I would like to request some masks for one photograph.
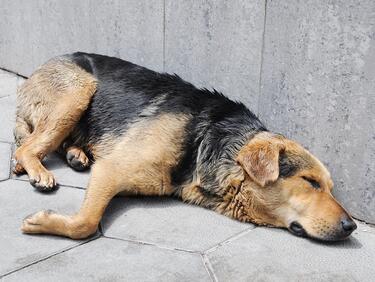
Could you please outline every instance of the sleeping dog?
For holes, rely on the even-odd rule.
[[[231,101],[221,93],[197,88],[175,75],[159,73],[117,58],[85,53],[74,53],[53,58],[34,72],[18,91],[15,136],[17,145],[15,173],[27,172],[31,184],[41,191],[49,191],[57,185],[54,176],[40,163],[47,154],[55,150],[65,155],[68,165],[77,170],[87,169],[92,163],[92,174],[83,204],[75,215],[64,215],[50,211],[40,211],[26,218],[21,226],[24,233],[43,233],[65,236],[75,239],[85,238],[95,232],[108,203],[116,195],[167,195],[176,197],[187,203],[199,205],[240,221],[285,228],[296,235],[327,241],[341,240],[349,236],[357,226],[350,216],[331,194],[333,183],[329,173],[323,164],[299,144],[279,134],[269,132],[254,114],[241,103]]]

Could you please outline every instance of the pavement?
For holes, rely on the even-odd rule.
[[[11,174],[11,157],[14,147],[12,132],[15,118],[15,95],[17,86],[23,82],[23,78],[0,70],[0,270],[0,280],[5,281],[211,281],[375,281],[375,228],[358,221],[358,228],[349,239],[338,243],[325,244],[294,236],[284,230],[272,228],[259,227],[238,222],[199,207],[185,204],[171,198],[150,198],[146,197],[132,198],[119,197],[114,199],[107,209],[97,234],[85,240],[76,241],[60,237],[44,235],[25,235],[20,232],[21,220],[29,214],[44,209],[51,209],[65,213],[73,213],[77,211],[83,198],[90,172],[80,173],[72,171],[58,155],[49,155],[45,161],[46,166],[54,173],[61,187],[53,193],[45,194],[36,191],[27,181],[27,177],[17,177]]]

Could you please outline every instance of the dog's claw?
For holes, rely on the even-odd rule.
[[[26,172],[22,165],[18,163],[17,162],[17,161],[13,159],[13,168],[12,170],[15,175],[20,175],[25,173]]]

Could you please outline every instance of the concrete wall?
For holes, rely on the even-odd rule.
[[[117,56],[159,71],[174,72],[199,86],[214,87],[235,99],[240,99],[259,115],[269,128],[300,141],[329,166],[336,184],[336,195],[356,217],[375,224],[375,45],[375,2],[371,0],[325,1],[292,1],[201,0],[197,1],[175,0],[110,1],[68,0],[2,0],[0,10],[0,66],[27,76],[41,63],[53,56],[78,50]]]
[[[282,132],[306,145],[328,166],[335,182],[335,194],[356,217],[375,223],[375,0],[327,1],[311,1],[271,1],[267,3],[267,11],[261,82],[260,105],[259,112],[262,119],[270,128]]]

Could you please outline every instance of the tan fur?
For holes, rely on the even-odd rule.
[[[116,194],[129,195],[170,195],[173,191],[170,178],[171,170],[176,164],[181,153],[181,142],[185,133],[185,125],[189,118],[185,115],[175,115],[165,114],[154,120],[146,122],[141,121],[134,124],[118,142],[111,152],[98,150],[98,161],[93,165],[92,174],[83,205],[78,213],[71,217],[45,211],[38,212],[25,220],[22,227],[24,233],[45,233],[65,236],[76,239],[86,237],[95,232],[104,211],[109,202]]]
[[[28,174],[30,179],[34,181],[36,186],[50,187],[55,185],[55,180],[52,174],[44,168],[40,161],[44,156],[50,152],[55,151],[62,142],[71,132],[83,113],[87,108],[92,96],[96,90],[96,80],[86,72],[75,65],[63,59],[59,60],[55,59],[45,64],[30,77],[21,87],[18,92],[17,125],[15,131],[16,140],[19,142],[20,146],[15,153],[15,158],[18,164],[17,171],[21,171],[22,166]],[[25,130],[26,126],[32,130],[31,134],[26,136]]]
[[[108,157],[119,160],[117,168],[119,172],[125,172],[126,176],[121,182],[122,186],[126,187],[122,194],[160,195],[170,195],[173,191],[171,183],[171,169],[176,166],[181,154],[182,141],[185,134],[185,126],[189,117],[183,114],[163,114],[159,118],[148,121],[144,121],[136,122],[126,133],[124,137],[115,147],[113,151]]]
[[[60,100],[64,94],[75,93],[85,88],[91,88],[92,91],[88,94],[88,97],[80,97],[80,95],[75,95],[72,99],[77,102],[75,109],[86,108],[86,100],[91,97],[96,87],[96,82],[94,77],[76,65],[65,59],[61,58],[57,58],[49,61],[34,72],[31,77],[24,82],[18,90],[17,97],[17,126],[23,125],[30,134],[39,122],[44,118],[48,116],[55,111],[56,106],[64,100]],[[16,136],[19,134],[16,126]]]
[[[280,151],[285,149],[285,146],[283,142],[269,133],[262,133],[257,135],[257,138],[252,139],[247,145],[242,148],[237,157],[237,161],[241,164],[250,177],[260,185],[263,186],[267,183],[275,181],[278,178],[279,170],[278,158]]]

